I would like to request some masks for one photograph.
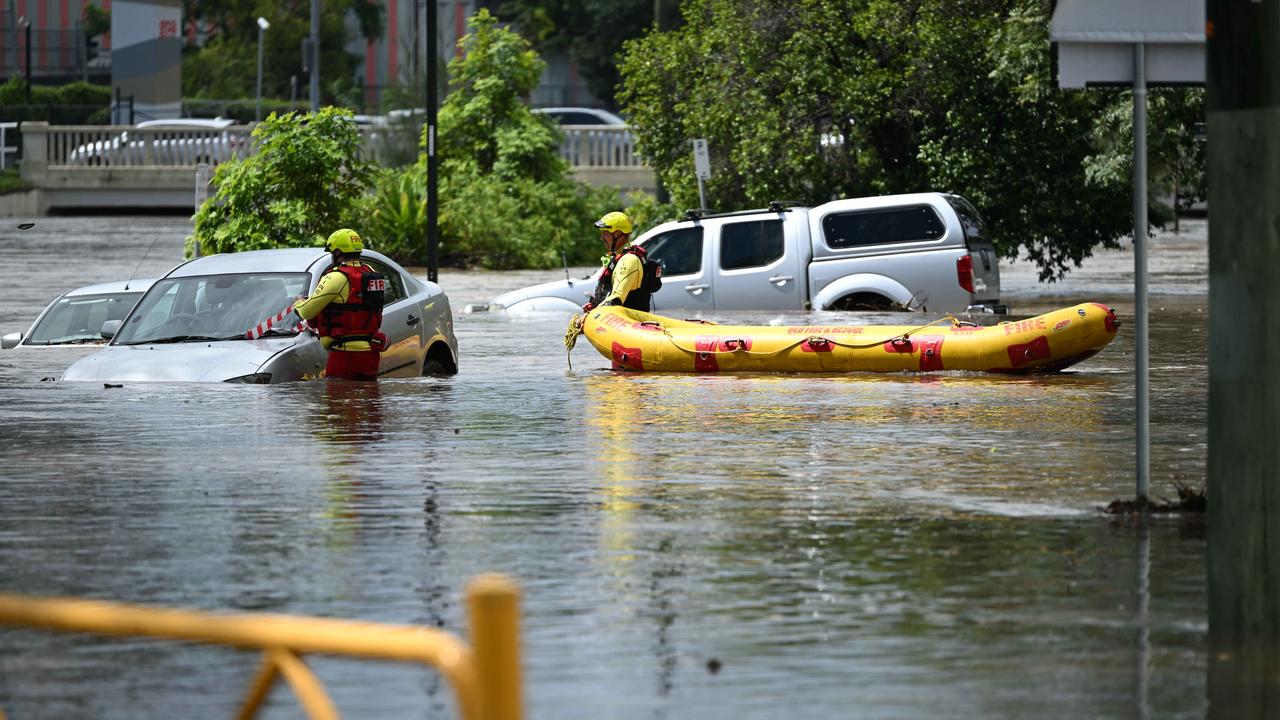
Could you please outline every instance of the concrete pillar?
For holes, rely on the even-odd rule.
[[[39,188],[44,186],[49,164],[47,155],[49,123],[45,121],[27,121],[20,124],[20,128],[23,138],[23,160],[20,167],[20,174],[23,180]]]
[[[1280,25],[1280,3],[1210,0],[1207,5],[1210,247],[1210,350],[1208,494],[1209,522],[1209,715],[1213,718],[1272,718],[1280,707],[1280,443],[1275,440],[1280,422],[1280,382],[1273,365],[1280,356],[1280,76],[1280,46],[1273,34]]]

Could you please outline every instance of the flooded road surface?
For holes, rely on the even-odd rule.
[[[92,348],[0,351],[0,421],[5,429],[0,481],[0,591],[77,596],[204,609],[285,612],[435,626],[465,634],[462,587],[477,572],[508,572],[522,584],[525,693],[530,718],[634,718],[1203,717],[1207,707],[1205,532],[1197,521],[1158,519],[1147,525],[1102,516],[1097,507],[1134,493],[1131,258],[1116,251],[1045,291],[1022,263],[1004,268],[1006,297],[1020,315],[1095,299],[1115,304],[1124,324],[1115,343],[1068,374],[1029,378],[968,375],[692,376],[616,374],[583,342],[568,369],[561,341],[566,317],[461,313],[462,307],[558,273],[441,272],[457,318],[461,372],[451,379],[389,380],[375,386],[100,385],[45,382]],[[232,716],[258,664],[254,653],[135,640],[0,629],[0,706],[11,718]],[[1173,498],[1175,483],[1202,486],[1206,468],[1207,247],[1200,233],[1161,238],[1152,246],[1152,493]],[[0,230],[6,266],[30,269],[0,297],[0,332],[24,329],[45,302],[71,286],[127,277],[156,236],[139,275],[156,275],[178,261],[189,222],[170,218],[49,218],[28,231]],[[310,660],[347,718],[453,717],[451,694],[436,673],[412,667],[319,658]],[[827,324],[838,317],[906,324],[914,315],[723,313],[732,322]],[[292,693],[277,686],[265,717],[299,717]]]

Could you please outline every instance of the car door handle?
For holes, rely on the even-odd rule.
[[[420,321],[420,317],[409,314],[405,323],[409,326],[416,326]]]
[[[780,287],[793,280],[794,280],[794,276],[778,275],[768,278],[768,281]]]
[[[691,285],[686,285],[684,289],[694,295],[700,295],[704,290],[709,289],[710,285],[704,284],[689,284]]]

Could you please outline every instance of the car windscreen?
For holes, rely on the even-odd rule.
[[[121,293],[90,295],[74,297],[63,297],[54,302],[33,328],[26,341],[27,345],[46,345],[93,342],[102,342],[101,327],[104,322],[112,320],[122,320],[142,295],[142,292],[119,292]]]
[[[234,274],[169,278],[157,281],[117,333],[114,344],[134,344],[247,339],[252,330],[254,335],[297,335],[300,320],[294,312],[282,313],[291,306],[296,297],[307,293],[312,277],[307,273],[262,273],[258,274]]]

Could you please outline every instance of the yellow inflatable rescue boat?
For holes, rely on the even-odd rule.
[[[983,327],[949,317],[921,326],[832,325],[798,326],[726,326],[695,320],[676,320],[616,306],[597,307],[588,313],[581,328],[588,341],[618,369],[669,372],[920,372],[961,370],[1002,373],[1055,372],[1095,355],[1115,338],[1119,323],[1112,308],[1096,303],[1086,303],[1027,319]]]

